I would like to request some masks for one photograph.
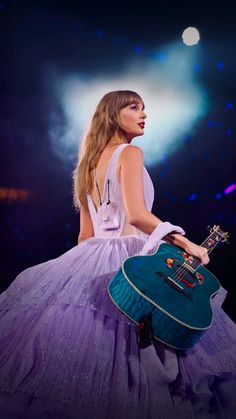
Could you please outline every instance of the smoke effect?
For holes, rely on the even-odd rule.
[[[199,54],[199,47],[187,48],[178,43],[164,47],[166,58],[161,60],[153,51],[151,56],[143,57],[132,64],[128,64],[126,69],[114,74],[101,74],[89,77],[79,73],[65,76],[58,76],[54,72],[54,80],[52,80],[53,92],[62,109],[62,116],[55,110],[51,111],[49,136],[54,153],[64,160],[71,160],[77,155],[79,144],[88,129],[91,118],[98,102],[105,93],[114,90],[133,90],[138,92],[144,100],[147,117],[144,136],[135,138],[133,143],[141,147],[144,152],[146,165],[151,166],[171,155],[180,147],[197,124],[206,115],[208,108],[208,99],[205,91],[196,78],[196,73],[193,69]]]

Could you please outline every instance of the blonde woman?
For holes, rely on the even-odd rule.
[[[73,173],[74,203],[80,214],[80,230],[77,245],[59,257],[24,270],[0,297],[0,416],[4,418],[18,418],[95,419],[142,418],[147,419],[205,417],[209,414],[231,414],[232,402],[230,395],[234,392],[236,363],[233,347],[236,337],[235,326],[220,307],[226,292],[222,289],[214,299],[215,323],[194,348],[181,355],[157,343],[152,344],[148,328],[146,334],[137,341],[135,326],[115,306],[108,295],[107,285],[126,257],[155,250],[163,240],[183,248],[186,252],[199,258],[202,264],[208,264],[209,258],[206,249],[188,240],[183,229],[159,218],[151,212],[154,198],[154,188],[150,177],[143,164],[143,151],[131,143],[134,138],[144,134],[146,115],[142,98],[133,91],[113,91],[105,95],[98,104],[88,133],[82,143],[77,166]]]

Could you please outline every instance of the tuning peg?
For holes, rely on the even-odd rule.
[[[219,228],[220,227],[215,225],[211,228],[210,229],[211,234],[212,233],[218,230]]]
[[[231,242],[227,239],[229,238],[224,237],[226,238],[223,238],[219,241],[223,244],[224,242],[224,244],[228,244]]]

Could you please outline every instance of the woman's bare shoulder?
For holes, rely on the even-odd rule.
[[[140,171],[143,166],[144,162],[144,159],[143,152],[140,147],[130,144],[125,147],[124,148],[120,154],[118,160],[117,171],[117,175],[119,183],[121,183],[121,170],[125,173],[131,173],[137,170],[139,170]]]
[[[141,148],[137,146],[130,144],[129,145],[125,147],[122,151],[120,155],[120,162],[122,163],[126,162],[130,162],[130,159],[134,160],[138,160],[136,159],[143,161],[143,152]]]

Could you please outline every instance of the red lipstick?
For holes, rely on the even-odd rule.
[[[138,124],[142,129],[145,127],[145,123],[143,122]]]

